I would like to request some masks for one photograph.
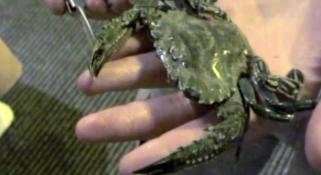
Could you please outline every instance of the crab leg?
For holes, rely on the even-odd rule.
[[[293,113],[297,111],[307,110],[315,108],[316,102],[315,100],[299,100],[292,102],[284,103],[286,102],[280,102],[276,96],[273,92],[264,92],[265,96],[271,97],[266,99],[271,106],[279,110],[280,110]],[[299,91],[302,86],[303,86],[304,80],[303,75],[300,71],[296,69],[292,69],[288,74],[287,77],[292,80],[300,84],[302,84],[301,85],[297,91]],[[298,94],[295,95],[296,98],[294,99],[298,99]],[[294,90],[287,90],[289,91],[284,91],[287,92],[291,92]]]
[[[190,145],[180,148],[175,152],[171,154],[167,157],[145,168],[136,171],[133,173],[142,174],[161,174],[172,173],[179,170],[183,168],[194,166],[201,163],[209,160],[215,157],[224,151],[229,143],[238,141],[238,139],[242,137],[247,127],[248,117],[248,111],[244,107],[239,93],[235,93],[235,95],[221,106],[219,107],[218,116],[225,120],[220,123],[209,127],[205,131],[205,135],[202,139],[195,141]]]
[[[271,75],[271,74],[265,62],[260,58],[256,56],[254,56],[250,58],[252,59],[251,63],[252,74],[254,78],[253,81],[258,85],[263,86],[267,89],[272,92],[277,92],[291,98],[297,98],[298,95],[303,85],[303,75],[300,70],[294,69],[293,69],[288,73],[287,78],[280,77]]]
[[[303,74],[300,70],[296,69],[291,69],[287,75],[287,77],[301,84],[305,83],[304,82],[304,78]]]
[[[273,77],[272,77],[268,75],[267,84],[264,86],[274,92],[278,92],[288,97],[295,99],[297,99],[301,89],[302,89],[304,81],[303,76],[303,75],[300,70],[294,69],[293,69],[288,73],[287,78]]]
[[[254,84],[254,85],[260,96],[264,98],[264,99],[267,103],[269,105],[274,109],[278,111],[289,113],[293,113],[298,111],[302,111],[311,109],[315,107],[316,103],[314,100],[299,100],[298,97],[301,86],[296,86],[294,85],[286,79],[281,80],[277,80],[279,81],[276,83],[278,87],[272,90],[264,84],[261,86],[257,84]],[[282,94],[286,96],[290,99],[290,101],[284,102],[279,100],[276,94],[277,92]]]
[[[298,111],[302,111],[311,109],[315,107],[316,103],[314,100],[298,100],[298,96],[300,91],[303,86],[303,80],[304,82],[303,74],[298,69],[293,69],[288,73],[287,78],[284,78],[271,76],[269,71],[266,65],[262,59],[256,58],[253,68],[254,72],[255,77],[256,75],[258,80],[253,80],[254,82],[255,89],[260,97],[266,101],[268,105],[270,105],[274,110],[285,113],[293,113]],[[278,99],[276,92],[284,95],[291,99],[293,99],[288,102],[283,102]],[[260,108],[257,108],[257,110],[264,111]]]
[[[291,101],[287,102],[283,102],[279,100],[275,93],[275,92],[268,91],[267,89],[259,88],[259,90],[260,96],[264,96],[263,97],[267,103],[269,105],[274,109],[278,111],[289,113],[292,113],[300,111],[309,110],[314,108],[316,104],[315,100],[309,100],[311,99],[305,100],[298,100],[294,99]]]
[[[120,48],[127,40],[131,35],[135,26],[135,24],[139,17],[139,11],[135,10],[130,10],[126,12],[121,16],[113,19],[106,24],[98,35],[95,44],[91,62],[89,66],[89,70],[92,76],[95,77],[98,75],[104,63],[108,61],[114,53],[118,51]]]
[[[275,111],[262,105],[258,104],[255,94],[254,89],[252,86],[252,85],[248,79],[242,78],[239,82],[240,89],[243,95],[244,100],[249,104],[256,114],[269,119],[281,121],[285,121],[285,122],[290,120],[294,117],[293,116],[292,114],[288,114],[284,112]]]

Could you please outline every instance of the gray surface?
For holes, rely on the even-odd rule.
[[[135,96],[135,92],[111,93],[97,97],[86,97],[77,90],[75,82],[80,72],[86,68],[88,61],[88,46],[79,23],[70,17],[55,17],[39,1],[33,0],[26,1],[12,0],[1,0],[0,5],[0,35],[9,45],[24,64],[25,70],[23,77],[9,93],[1,99],[12,105],[16,113],[16,119],[12,127],[0,141],[0,175],[39,174],[73,174],[96,175],[105,174],[116,174],[116,164],[122,154],[135,146],[133,143],[122,143],[94,146],[81,143],[75,138],[73,129],[76,122],[80,117],[91,112],[132,100]],[[234,150],[227,152],[215,160],[196,169],[184,171],[180,174],[227,174],[231,175],[244,174],[260,174],[264,175],[281,174],[305,174],[309,175],[315,174],[307,164],[303,152],[304,127],[294,131],[294,137],[290,143],[294,146],[289,148],[289,144],[281,143],[277,145],[277,140],[271,137],[263,138],[258,143],[244,147],[240,161],[235,163]]]

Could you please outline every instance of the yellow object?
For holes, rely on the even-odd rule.
[[[22,65],[20,62],[11,51],[4,42],[3,42],[0,37],[0,96],[4,94],[5,92],[11,88],[21,75],[22,73]],[[5,131],[9,128],[14,119],[14,114],[11,108],[6,104],[0,101],[0,137],[2,136]]]
[[[212,69],[214,73],[218,79],[222,80],[222,78],[219,71],[218,71],[217,67],[216,67],[219,62],[219,58],[216,52],[214,55],[214,59],[212,65]]]
[[[20,62],[7,46],[0,38],[0,96],[4,94],[5,92],[11,88],[21,75],[22,73],[22,65]]]
[[[13,121],[14,117],[14,114],[11,108],[6,104],[0,101],[0,138],[3,134],[9,127]]]

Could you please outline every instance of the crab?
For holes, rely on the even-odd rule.
[[[295,112],[313,109],[316,104],[314,100],[301,98],[301,92],[304,82],[304,77],[300,70],[294,68],[284,77],[272,75],[263,59],[256,55],[249,44],[246,38],[225,12],[215,5],[216,0],[130,0],[133,8],[125,12],[120,16],[109,21],[98,35],[89,69],[93,77],[97,77],[103,65],[124,43],[134,32],[138,26],[145,26],[149,33],[158,57],[162,60],[169,77],[185,95],[201,104],[209,105],[217,110],[216,117],[220,118],[221,122],[210,126],[204,130],[204,137],[187,146],[178,149],[167,157],[135,172],[141,174],[163,174],[173,172],[208,161],[222,153],[230,144],[241,141],[246,132],[251,110],[261,117],[282,122],[291,121]]]

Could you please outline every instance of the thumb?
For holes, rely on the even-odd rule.
[[[321,104],[320,102],[314,111],[308,125],[306,133],[305,146],[305,150],[308,161],[312,167],[321,172],[321,146],[320,148],[321,142]]]

